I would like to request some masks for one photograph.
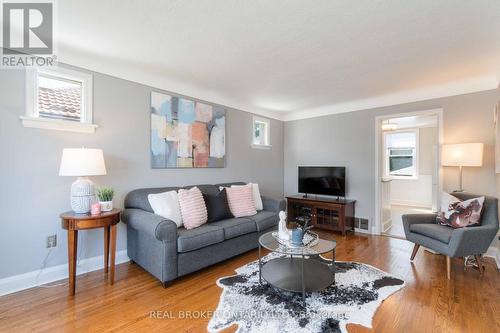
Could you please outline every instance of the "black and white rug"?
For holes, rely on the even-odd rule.
[[[404,286],[404,281],[366,264],[351,262],[337,262],[336,284],[318,293],[308,293],[306,300],[307,305],[304,309],[301,294],[284,293],[273,288],[264,281],[259,285],[258,262],[255,261],[237,269],[235,275],[219,279],[217,283],[223,290],[218,306],[211,319],[207,328],[209,332],[217,332],[234,324],[238,324],[238,333],[304,332],[337,332],[347,333],[346,325],[350,323],[359,324],[370,328],[373,317],[377,309],[384,300]],[[265,261],[278,256],[274,253],[264,257]]]

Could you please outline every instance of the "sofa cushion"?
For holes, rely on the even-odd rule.
[[[192,229],[178,228],[177,249],[178,252],[187,252],[191,251],[224,241],[224,231],[222,227],[211,224],[205,224],[197,228]]]
[[[279,219],[278,214],[273,212],[267,211],[261,211],[254,215],[248,218],[253,220],[255,222],[258,232],[263,231],[278,225]]]
[[[222,227],[224,230],[225,240],[229,239],[234,238],[239,236],[257,231],[256,223],[249,218],[231,218],[228,219],[211,223],[211,225],[216,225]]]
[[[203,193],[203,198],[204,198],[208,213],[208,223],[210,223],[226,219],[232,218],[233,216],[230,211],[227,199],[226,191],[227,190],[223,189],[215,194]]]
[[[454,229],[450,227],[437,224],[424,223],[420,224],[410,224],[410,231],[419,234],[435,239],[447,244],[450,241],[452,233]]]

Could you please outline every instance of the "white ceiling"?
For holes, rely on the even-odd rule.
[[[350,111],[496,88],[500,74],[500,0],[388,0],[384,1],[304,0],[189,0],[147,1],[119,0],[58,0],[57,30],[58,56],[60,61],[178,93],[248,111],[286,120]]]

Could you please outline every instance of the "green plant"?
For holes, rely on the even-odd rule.
[[[115,192],[114,189],[108,187],[105,187],[97,189],[97,193],[96,193],[99,200],[99,201],[103,202],[112,201]]]

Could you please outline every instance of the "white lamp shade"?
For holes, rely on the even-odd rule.
[[[465,143],[463,144],[448,144],[442,146],[442,165],[445,166],[482,166],[483,162],[483,155],[484,143]]]
[[[60,176],[89,176],[106,175],[106,169],[102,149],[73,148],[63,149],[63,151],[59,173]]]

